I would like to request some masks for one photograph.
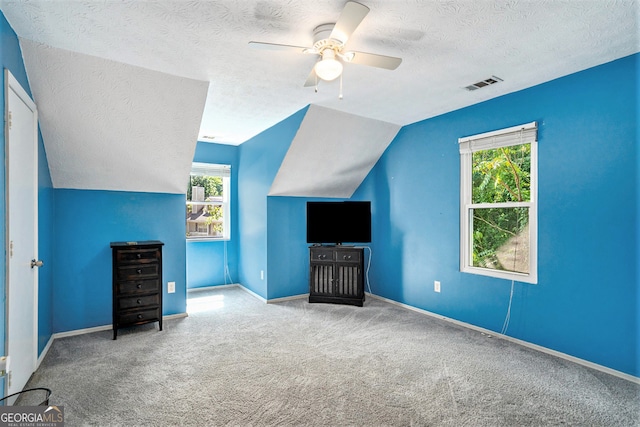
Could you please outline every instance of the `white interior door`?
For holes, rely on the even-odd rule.
[[[5,110],[7,115],[5,123],[6,146],[7,208],[6,220],[7,224],[7,335],[6,347],[9,358],[9,380],[5,381],[6,395],[22,390],[36,367],[37,355],[37,298],[38,268],[33,268],[30,261],[38,259],[37,246],[37,113],[35,104],[9,71],[5,69]]]

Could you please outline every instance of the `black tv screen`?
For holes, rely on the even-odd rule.
[[[347,201],[343,202],[307,202],[307,242],[317,244],[367,243],[371,241],[371,205],[369,201]]]

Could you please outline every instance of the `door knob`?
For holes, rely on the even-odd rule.
[[[32,259],[30,263],[31,268],[38,267],[42,267],[44,263],[43,262],[42,260],[38,260]]]

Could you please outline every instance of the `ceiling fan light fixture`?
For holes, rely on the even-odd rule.
[[[316,75],[321,79],[327,81],[331,81],[335,79],[340,76],[343,70],[343,64],[335,58],[335,52],[331,49],[327,49],[322,52],[322,60],[316,63],[315,67],[314,67]]]

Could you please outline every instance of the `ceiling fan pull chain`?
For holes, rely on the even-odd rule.
[[[318,77],[316,73],[315,76],[315,93],[318,93]]]
[[[341,73],[340,78],[340,84],[339,95],[339,99],[342,100],[343,98],[343,78]]]

